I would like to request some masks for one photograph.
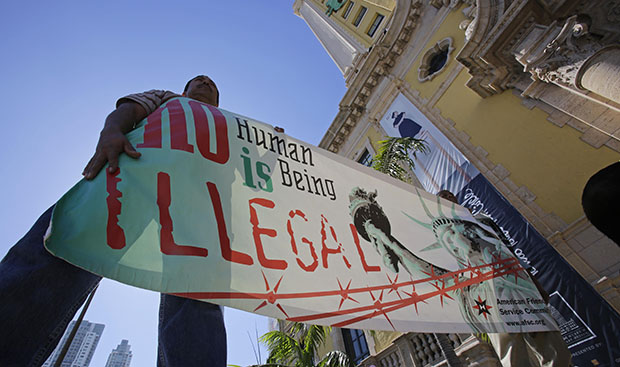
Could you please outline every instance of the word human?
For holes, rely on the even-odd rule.
[[[257,263],[264,268],[282,270],[295,266],[306,272],[313,272],[319,269],[327,269],[335,263],[351,268],[354,263],[366,272],[381,272],[381,266],[368,264],[355,227],[351,224],[344,228],[336,228],[331,225],[325,213],[310,217],[300,208],[287,208],[278,226],[268,226],[264,223],[277,212],[283,213],[274,201],[261,197],[253,197],[248,200],[246,223],[250,230],[254,250],[245,252],[232,249],[225,213],[217,184],[210,181],[201,183],[210,201],[209,211],[215,220],[217,231],[213,231],[213,244],[196,243],[190,244],[180,244],[174,234],[174,220],[170,208],[175,206],[174,178],[169,173],[159,170],[152,175],[156,185],[156,201],[159,218],[159,250],[165,255],[198,257],[219,256],[226,261],[247,266]],[[204,159],[219,165],[227,165],[231,157],[226,119],[217,108],[192,101],[184,103],[179,100],[172,100],[148,116],[143,135],[143,143],[136,145],[141,148],[162,149],[164,139],[170,139],[170,149],[200,154]],[[106,172],[106,203],[108,218],[106,226],[106,243],[111,249],[120,250],[126,246],[125,230],[119,221],[124,203],[120,199],[124,196],[118,186],[122,179],[122,169],[118,169],[113,173]],[[281,155],[309,167],[313,166],[311,150],[295,144],[294,148],[299,154],[282,151]],[[269,193],[272,188],[268,177],[269,166],[257,164],[256,169],[262,181],[256,181],[257,186]],[[195,146],[188,141],[186,114],[193,117],[195,132]],[[304,184],[289,169],[290,184],[298,186]],[[247,156],[242,158],[245,169],[255,169]],[[215,125],[215,140],[210,137],[209,120]],[[318,186],[314,177],[302,176],[308,186],[310,182]],[[169,130],[162,129],[166,121],[164,116],[168,116]],[[333,192],[333,187],[328,184],[325,193]],[[214,153],[212,147],[213,141],[218,145]],[[284,144],[276,141],[276,147]],[[303,223],[310,222],[310,228]]]
[[[238,132],[237,138],[244,140],[257,146],[261,146],[266,149],[299,163],[306,165],[314,166],[311,148],[292,142],[287,143],[286,140],[277,135],[273,135],[271,132],[267,132],[254,126],[251,127],[253,134],[250,131],[250,127],[247,120],[236,117]],[[253,136],[255,140],[251,140]]]
[[[336,194],[333,180],[314,176],[308,172],[308,169],[298,170],[294,169],[285,158],[302,165],[314,166],[311,148],[294,142],[289,142],[277,135],[248,124],[247,120],[236,117],[238,131],[237,138],[256,145],[279,155],[278,161],[281,177],[281,184],[308,193],[328,197],[332,200],[336,200]],[[256,164],[256,174],[265,182],[264,186],[258,181],[259,188],[268,192],[272,191],[271,181],[269,180],[265,171],[269,169],[268,165],[259,161]],[[255,181],[249,156],[241,156],[244,160],[245,185],[255,189]],[[249,154],[248,148],[243,148],[244,153]]]

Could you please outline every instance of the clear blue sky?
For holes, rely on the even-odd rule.
[[[2,172],[0,187],[3,199],[0,209],[0,257],[29,229],[40,214],[81,178],[81,172],[94,150],[104,120],[120,96],[150,89],[167,89],[180,92],[187,80],[198,74],[208,74],[215,80],[221,92],[220,107],[284,128],[287,134],[316,145],[336,114],[339,102],[345,91],[342,75],[303,20],[293,14],[291,1],[145,1],[61,1],[6,2],[0,15],[0,120],[3,141],[0,145]],[[132,366],[155,366],[158,294],[104,280],[86,317],[89,321],[104,323],[106,327],[91,366],[103,366],[110,351],[123,339],[129,339],[134,355]],[[227,308],[225,315],[228,328],[229,363],[244,365],[256,363],[248,333],[264,333],[268,325],[265,318]]]

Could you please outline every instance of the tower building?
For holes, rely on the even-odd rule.
[[[107,360],[105,367],[129,367],[131,362],[132,356],[131,348],[129,344],[128,340],[123,339],[119,345],[111,352]]]
[[[79,327],[75,336],[62,362],[61,367],[88,367],[93,356],[105,326],[102,324],[92,323],[84,319]],[[43,365],[43,367],[52,367],[56,362],[66,342],[71,331],[77,321],[72,321],[61,339],[60,343]]]

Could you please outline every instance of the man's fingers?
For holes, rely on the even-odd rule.
[[[100,153],[96,153],[91,159],[87,165],[83,173],[84,177],[88,180],[93,179],[101,169],[105,163],[105,159],[103,157]]]
[[[87,164],[83,170],[82,175],[85,176],[86,176],[90,169],[90,165],[91,166],[94,159],[94,157],[92,157]]]
[[[117,171],[119,163],[119,155],[124,153],[133,158],[136,159],[140,157],[141,153],[137,152],[129,141],[123,135],[119,138],[112,139],[108,138],[104,141],[102,136],[98,145],[97,151],[86,166],[83,172],[84,177],[88,180],[94,179],[107,162],[109,165],[107,169],[108,173],[113,173]]]
[[[135,159],[139,158],[141,155],[141,153],[137,152],[133,146],[132,145],[132,144],[127,141],[124,145],[124,152],[131,157]]]
[[[117,152],[109,152],[107,155],[108,165],[109,163],[108,169],[107,169],[109,173],[115,173],[118,168],[118,161],[119,153]]]

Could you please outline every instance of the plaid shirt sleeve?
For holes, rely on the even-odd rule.
[[[144,108],[148,116],[153,112],[160,106],[171,98],[180,97],[180,95],[169,91],[161,90],[150,90],[145,92],[132,94],[123,97],[119,99],[116,103],[117,108],[123,103],[131,101],[140,104]]]

